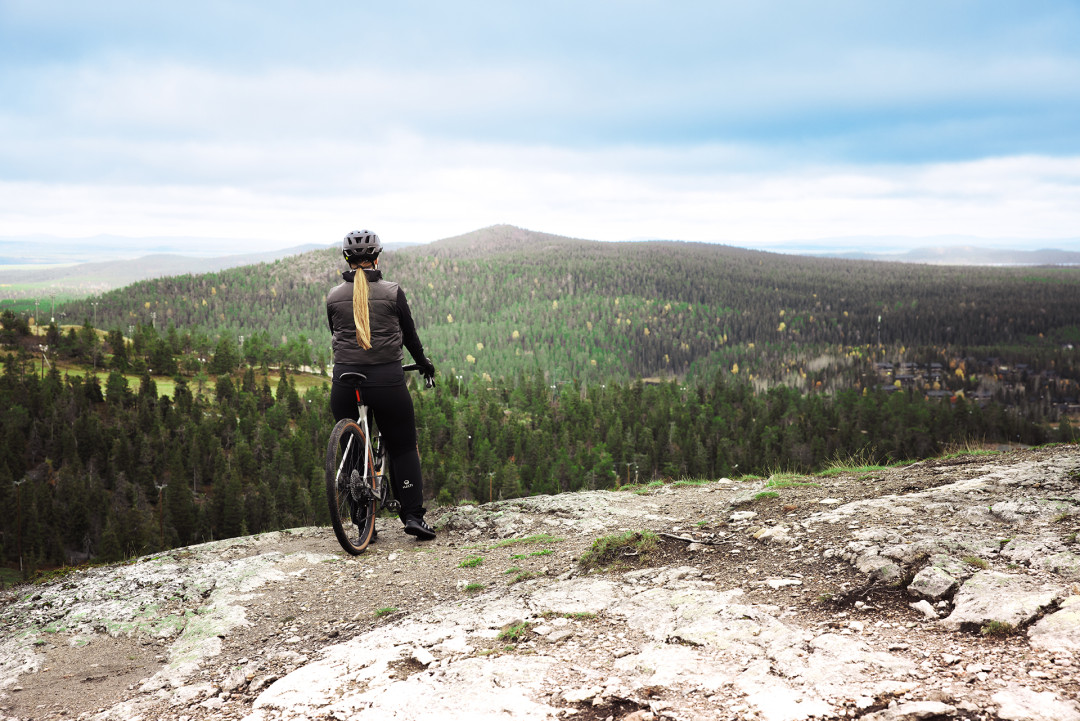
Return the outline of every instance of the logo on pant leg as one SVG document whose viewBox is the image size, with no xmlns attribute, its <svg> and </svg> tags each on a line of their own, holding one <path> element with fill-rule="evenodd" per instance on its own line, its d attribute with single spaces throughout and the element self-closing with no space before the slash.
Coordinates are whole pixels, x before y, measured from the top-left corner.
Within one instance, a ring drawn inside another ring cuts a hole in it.
<svg viewBox="0 0 1080 721">
<path fill-rule="evenodd" d="M 413 485 L 410 480 L 406 479 L 402 481 L 402 488 L 404 489 L 408 489 L 413 488 Z"/>
</svg>

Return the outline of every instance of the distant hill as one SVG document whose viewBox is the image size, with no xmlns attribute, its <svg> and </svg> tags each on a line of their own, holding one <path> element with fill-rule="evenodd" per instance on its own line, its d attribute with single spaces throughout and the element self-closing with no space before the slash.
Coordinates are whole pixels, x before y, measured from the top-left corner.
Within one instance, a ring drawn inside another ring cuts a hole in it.
<svg viewBox="0 0 1080 721">
<path fill-rule="evenodd" d="M 892 253 L 861 251 L 850 251 L 814 254 L 824 257 L 946 265 L 1030 266 L 1056 265 L 1061 266 L 1080 266 L 1080 252 L 1052 249 L 1026 250 L 1012 250 L 967 246 L 950 246 L 948 247 L 922 247 L 899 253 Z"/>
<path fill-rule="evenodd" d="M 70 297 L 87 296 L 126 286 L 141 280 L 188 274 L 208 273 L 263 262 L 268 262 L 322 248 L 325 246 L 306 244 L 280 250 L 215 257 L 195 257 L 176 254 L 154 254 L 127 260 L 113 260 L 40 268 L 33 265 L 0 271 L 0 286 L 5 286 L 4 296 L 14 298 L 39 296 L 45 293 L 56 293 Z"/>
<path fill-rule="evenodd" d="M 205 258 L 171 254 L 153 254 L 129 260 L 117 260 L 94 262 L 44 269 L 27 269 L 0 271 L 0 283 L 30 283 L 49 284 L 68 289 L 90 285 L 101 286 L 106 290 L 127 285 L 140 280 L 176 275 L 206 273 L 262 262 L 267 262 L 321 248 L 313 243 L 269 252 Z"/>
<path fill-rule="evenodd" d="M 696 367 L 729 367 L 744 360 L 751 343 L 762 372 L 783 373 L 781 361 L 799 347 L 837 355 L 873 343 L 912 346 L 1056 345 L 1080 340 L 1080 268 L 1004 268 L 937 266 L 784 255 L 711 244 L 664 241 L 608 243 L 562 237 L 503 225 L 384 255 L 384 271 L 406 289 L 425 344 L 437 362 L 461 375 L 486 374 L 495 377 L 538 367 L 560 379 L 684 375 Z M 214 272 L 142 281 L 99 297 L 98 326 L 107 329 L 149 323 L 153 311 L 159 329 L 171 323 L 185 333 L 245 335 L 245 349 L 298 342 L 310 348 L 315 360 L 330 360 L 323 298 L 345 267 L 335 247 L 272 262 Z M 86 300 L 64 305 L 69 318 L 90 318 L 94 310 Z"/>
<path fill-rule="evenodd" d="M 104 234 L 81 237 L 67 237 L 40 234 L 30 235 L 0 236 L 0 265 L 41 265 L 82 260 L 88 262 L 130 260 L 150 255 L 177 255 L 206 258 L 227 255 L 240 255 L 245 251 L 261 247 L 266 242 L 253 238 L 233 238 L 190 236 L 124 236 Z"/>
<path fill-rule="evenodd" d="M 4 297 L 35 297 L 47 293 L 55 293 L 68 297 L 82 297 L 102 293 L 143 280 L 163 277 L 217 272 L 222 270 L 272 261 L 308 252 L 326 250 L 327 245 L 310 243 L 272 251 L 215 256 L 204 256 L 179 253 L 154 253 L 134 258 L 119 258 L 69 265 L 46 263 L 47 259 L 38 252 L 24 247 L 10 256 L 0 256 L 0 265 L 16 266 L 5 270 L 0 270 L 0 286 L 4 287 Z M 106 256 L 123 250 L 118 246 L 105 244 L 89 246 L 85 257 L 94 257 L 99 253 Z M 390 250 L 411 247 L 411 243 L 388 243 L 385 247 Z M 5 243 L 0 240 L 0 252 Z"/>
</svg>

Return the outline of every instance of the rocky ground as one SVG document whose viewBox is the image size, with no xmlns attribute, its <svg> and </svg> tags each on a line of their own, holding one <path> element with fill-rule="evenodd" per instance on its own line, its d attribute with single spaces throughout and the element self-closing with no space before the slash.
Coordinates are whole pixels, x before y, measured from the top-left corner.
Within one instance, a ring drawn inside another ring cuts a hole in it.
<svg viewBox="0 0 1080 721">
<path fill-rule="evenodd" d="M 342 553 L 329 529 L 307 528 L 206 544 L 139 559 L 133 563 L 80 570 L 55 580 L 5 591 L 0 619 L 0 719 L 92 718 L 97 719 L 460 719 L 1013 719 L 1080 720 L 1080 446 L 1066 446 L 986 455 L 965 455 L 896 468 L 855 470 L 824 476 L 666 484 L 616 492 L 589 492 L 441 509 L 428 514 L 440 536 L 427 544 L 403 535 L 395 519 L 380 520 L 378 543 L 359 558 Z M 597 538 L 608 541 L 605 554 L 589 554 Z"/>
</svg>

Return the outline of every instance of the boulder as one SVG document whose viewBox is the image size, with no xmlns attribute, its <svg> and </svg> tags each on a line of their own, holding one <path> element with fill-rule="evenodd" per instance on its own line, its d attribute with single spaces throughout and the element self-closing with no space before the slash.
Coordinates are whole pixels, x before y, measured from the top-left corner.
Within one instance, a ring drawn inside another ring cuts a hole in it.
<svg viewBox="0 0 1080 721">
<path fill-rule="evenodd" d="M 1080 651 L 1080 595 L 1075 595 L 1067 598 L 1061 604 L 1060 609 L 1037 622 L 1027 633 L 1032 647 L 1058 651 L 1065 651 L 1074 652 Z"/>
<path fill-rule="evenodd" d="M 949 595 L 957 588 L 958 581 L 944 570 L 935 566 L 928 566 L 918 573 L 907 588 L 909 593 L 919 597 L 936 601 Z"/>
<path fill-rule="evenodd" d="M 1014 629 L 1032 622 L 1041 611 L 1057 601 L 1063 594 L 1063 588 L 1038 583 L 1025 576 L 986 570 L 976 574 L 962 585 L 954 599 L 954 610 L 943 622 L 946 626 L 957 629 L 969 625 L 983 627 L 991 623 L 1005 624 Z"/>
</svg>

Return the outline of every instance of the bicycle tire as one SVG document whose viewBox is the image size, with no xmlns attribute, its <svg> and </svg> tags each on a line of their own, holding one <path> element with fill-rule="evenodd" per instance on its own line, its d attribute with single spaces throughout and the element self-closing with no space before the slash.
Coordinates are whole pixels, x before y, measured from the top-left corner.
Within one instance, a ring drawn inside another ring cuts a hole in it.
<svg viewBox="0 0 1080 721">
<path fill-rule="evenodd" d="M 362 427 L 353 419 L 341 419 L 331 432 L 326 455 L 326 487 L 331 521 L 336 537 L 344 550 L 353 555 L 360 555 L 372 540 L 374 530 L 377 500 L 375 496 L 375 471 L 370 453 L 365 464 L 364 457 L 367 444 Z M 372 489 L 365 497 L 354 501 L 350 485 L 355 473 L 359 481 Z M 347 455 L 344 449 L 346 444 L 351 442 Z"/>
</svg>

